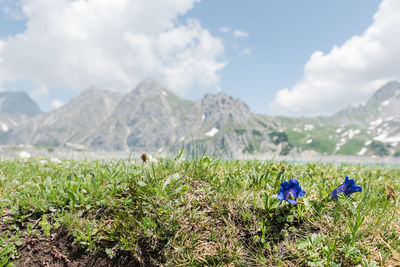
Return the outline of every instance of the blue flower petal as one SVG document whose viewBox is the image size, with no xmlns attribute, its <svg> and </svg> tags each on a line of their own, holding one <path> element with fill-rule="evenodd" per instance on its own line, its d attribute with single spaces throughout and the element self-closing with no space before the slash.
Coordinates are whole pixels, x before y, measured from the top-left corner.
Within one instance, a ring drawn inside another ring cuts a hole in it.
<svg viewBox="0 0 400 267">
<path fill-rule="evenodd" d="M 286 190 L 290 189 L 291 186 L 289 182 L 285 181 L 284 180 L 281 184 L 281 191 L 283 187 L 283 190 Z"/>
<path fill-rule="evenodd" d="M 278 194 L 277 198 L 279 199 L 277 200 L 283 201 L 285 198 L 284 194 L 281 190 Z"/>
<path fill-rule="evenodd" d="M 297 179 L 291 178 L 289 181 L 290 185 L 291 183 L 291 186 L 295 187 L 293 186 L 299 186 L 299 183 Z"/>
<path fill-rule="evenodd" d="M 297 204 L 298 202 L 296 200 L 290 199 L 284 199 L 287 201 L 291 204 Z"/>
<path fill-rule="evenodd" d="M 354 179 L 346 179 L 344 183 L 343 184 L 347 186 L 351 186 L 355 184 L 355 183 Z"/>
<path fill-rule="evenodd" d="M 296 196 L 298 193 L 299 192 L 303 189 L 298 185 L 294 185 L 292 188 L 292 189 L 295 193 Z"/>
<path fill-rule="evenodd" d="M 351 192 L 362 192 L 362 187 L 354 184 L 350 189 Z"/>
<path fill-rule="evenodd" d="M 338 197 L 338 192 L 337 188 L 335 189 L 330 193 L 332 194 L 330 194 L 333 199 L 337 199 Z"/>
<path fill-rule="evenodd" d="M 283 182 L 282 181 L 280 190 L 278 194 L 278 199 L 281 201 L 285 200 L 292 204 L 297 204 L 297 198 L 298 198 L 305 195 L 305 191 L 301 189 L 299 182 L 295 179 L 293 178 L 288 181 L 290 182 L 284 181 Z"/>
<path fill-rule="evenodd" d="M 305 190 L 300 190 L 297 195 L 297 198 L 304 196 L 306 194 Z"/>
<path fill-rule="evenodd" d="M 362 192 L 362 187 L 355 184 L 355 183 L 354 179 L 349 179 L 349 177 L 348 176 L 344 176 L 346 177 L 344 182 L 332 191 L 330 195 L 332 199 L 337 199 L 339 193 L 344 193 L 346 197 L 347 196 L 351 195 L 353 193 L 358 192 Z"/>
</svg>

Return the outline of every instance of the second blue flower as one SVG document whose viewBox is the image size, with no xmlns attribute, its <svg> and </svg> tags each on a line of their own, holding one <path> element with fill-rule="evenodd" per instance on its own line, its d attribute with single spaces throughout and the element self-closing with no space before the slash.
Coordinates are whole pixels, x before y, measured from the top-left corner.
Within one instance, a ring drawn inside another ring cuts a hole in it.
<svg viewBox="0 0 400 267">
<path fill-rule="evenodd" d="M 335 189 L 331 192 L 330 196 L 334 199 L 336 199 L 338 198 L 338 194 L 342 193 L 346 196 L 348 196 L 356 192 L 362 192 L 362 187 L 358 185 L 356 185 L 354 179 L 349 179 L 349 177 L 347 176 L 345 176 L 345 181 Z"/>
</svg>

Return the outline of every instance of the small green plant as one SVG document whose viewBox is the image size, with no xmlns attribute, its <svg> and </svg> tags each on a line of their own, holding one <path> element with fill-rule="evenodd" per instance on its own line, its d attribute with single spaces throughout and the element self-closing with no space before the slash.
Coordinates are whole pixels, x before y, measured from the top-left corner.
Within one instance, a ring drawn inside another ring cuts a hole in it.
<svg viewBox="0 0 400 267">
<path fill-rule="evenodd" d="M 350 232 L 347 239 L 349 245 L 353 245 L 356 240 L 360 239 L 362 233 L 359 231 L 361 226 L 364 221 L 365 217 L 362 215 L 361 211 L 358 211 L 356 215 L 353 217 L 349 217 L 348 221 L 346 223 L 350 231 Z"/>
<path fill-rule="evenodd" d="M 38 224 L 42 231 L 44 236 L 48 237 L 49 236 L 50 236 L 51 231 L 52 227 L 50 223 L 49 223 L 47 219 L 48 219 L 48 215 L 44 214 L 42 217 L 41 222 L 40 220 L 39 224 Z"/>
<path fill-rule="evenodd" d="M 96 242 L 97 241 L 96 236 L 95 236 L 98 230 L 93 223 L 86 222 L 84 229 L 80 230 L 76 229 L 74 232 L 75 240 L 75 242 L 86 247 L 87 247 L 87 251 L 90 251 L 95 248 Z"/>
<path fill-rule="evenodd" d="M 7 232 L 0 234 L 0 266 L 15 266 L 12 261 L 17 258 L 18 254 L 18 247 L 22 245 L 22 241 L 20 239 L 20 233 L 18 232 L 14 235 L 13 236 L 10 232 Z"/>
<path fill-rule="evenodd" d="M 39 235 L 39 231 L 36 229 L 31 229 L 33 228 L 33 224 L 29 222 L 27 225 L 27 227 L 26 231 L 28 236 L 37 236 Z"/>
</svg>

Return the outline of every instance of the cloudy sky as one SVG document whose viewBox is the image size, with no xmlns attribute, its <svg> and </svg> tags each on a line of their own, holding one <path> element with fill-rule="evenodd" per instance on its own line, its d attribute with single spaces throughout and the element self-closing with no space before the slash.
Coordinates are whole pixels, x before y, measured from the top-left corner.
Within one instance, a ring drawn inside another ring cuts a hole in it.
<svg viewBox="0 0 400 267">
<path fill-rule="evenodd" d="M 222 91 L 246 101 L 254 112 L 275 115 L 305 115 L 330 114 L 344 107 L 365 102 L 378 87 L 391 80 L 400 80 L 400 0 L 339 0 L 331 1 L 309 0 L 251 0 L 82 0 L 0 0 L 0 90 L 26 90 L 40 105 L 43 111 L 47 111 L 62 105 L 87 87 L 94 86 L 124 92 L 131 90 L 145 77 L 152 77 L 163 83 L 171 90 L 183 98 L 198 99 L 206 93 Z"/>
</svg>

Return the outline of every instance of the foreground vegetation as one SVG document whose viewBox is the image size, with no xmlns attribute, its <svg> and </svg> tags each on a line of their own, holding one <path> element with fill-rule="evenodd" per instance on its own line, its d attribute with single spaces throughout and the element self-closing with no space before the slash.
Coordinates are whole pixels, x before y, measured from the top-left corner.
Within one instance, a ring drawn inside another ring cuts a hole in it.
<svg viewBox="0 0 400 267">
<path fill-rule="evenodd" d="M 68 264 L 90 255 L 94 258 L 86 264 L 101 258 L 104 262 L 97 262 L 97 266 L 109 264 L 114 261 L 115 265 L 151 265 L 184 266 L 190 265 L 235 266 L 270 265 L 287 266 L 379 266 L 400 264 L 400 203 L 400 168 L 356 165 L 301 164 L 267 161 L 223 161 L 206 157 L 196 157 L 190 160 L 166 159 L 145 163 L 138 159 L 113 162 L 89 161 L 72 161 L 52 162 L 41 159 L 17 160 L 0 162 L 0 205 L 1 210 L 0 233 L 0 265 Z M 276 197 L 282 181 L 288 180 L 295 177 L 306 192 L 296 205 L 278 201 Z M 330 192 L 344 181 L 345 174 L 351 177 L 363 188 L 363 192 L 333 200 L 329 197 Z M 40 254 L 41 249 L 54 256 L 48 260 Z M 35 250 L 34 242 L 42 244 L 41 248 Z"/>
</svg>

